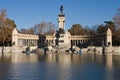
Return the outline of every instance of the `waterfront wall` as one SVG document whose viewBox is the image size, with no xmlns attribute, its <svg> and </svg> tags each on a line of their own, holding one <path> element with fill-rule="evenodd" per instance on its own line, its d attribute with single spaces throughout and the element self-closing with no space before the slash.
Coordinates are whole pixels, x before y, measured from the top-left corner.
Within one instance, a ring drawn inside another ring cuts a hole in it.
<svg viewBox="0 0 120 80">
<path fill-rule="evenodd" d="M 93 53 L 100 54 L 104 54 L 105 52 L 105 55 L 108 54 L 112 53 L 112 55 L 120 55 L 120 46 L 114 47 L 116 46 L 110 47 L 104 47 L 104 50 L 103 47 L 90 46 L 90 47 L 83 49 L 83 52 L 88 53 Z"/>
<path fill-rule="evenodd" d="M 95 54 L 99 54 L 100 55 L 104 54 L 103 52 L 103 47 L 95 47 L 95 46 L 90 46 L 88 48 L 83 48 L 81 50 L 83 52 L 83 54 L 87 54 L 88 52 L 89 54 L 94 54 L 95 53 Z M 23 46 L 19 46 L 19 47 L 4 47 L 4 53 L 21 53 L 26 50 L 27 46 L 24 46 L 24 47 Z M 120 55 L 120 47 L 106 47 L 104 48 L 105 55 L 108 54 L 112 53 L 112 55 Z M 30 47 L 30 51 L 37 49 L 37 47 Z M 38 53 L 41 53 L 42 50 L 42 54 L 44 52 L 43 49 L 40 49 L 40 50 L 38 49 L 37 51 L 38 51 Z M 0 47 L 0 55 L 2 51 L 2 47 Z M 64 50 L 59 50 L 62 51 L 62 53 L 65 52 Z M 49 53 L 51 53 L 51 51 L 48 51 Z M 55 52 L 55 51 L 52 51 L 52 52 Z M 39 51 L 38 50 L 39 50 Z"/>
<path fill-rule="evenodd" d="M 103 48 L 102 47 L 90 46 L 88 48 L 84 48 L 83 47 L 82 52 L 87 53 L 91 53 L 89 54 L 93 53 L 102 55 L 103 53 Z"/>
<path fill-rule="evenodd" d="M 113 56 L 114 55 L 120 55 L 120 46 L 116 47 L 112 47 Z"/>
<path fill-rule="evenodd" d="M 26 50 L 27 46 L 22 47 L 24 46 L 20 46 L 18 47 L 4 47 L 4 53 L 21 53 Z M 30 51 L 34 50 L 38 47 L 33 46 L 35 47 L 30 47 Z M 0 54 L 2 51 L 2 47 L 0 47 Z"/>
</svg>

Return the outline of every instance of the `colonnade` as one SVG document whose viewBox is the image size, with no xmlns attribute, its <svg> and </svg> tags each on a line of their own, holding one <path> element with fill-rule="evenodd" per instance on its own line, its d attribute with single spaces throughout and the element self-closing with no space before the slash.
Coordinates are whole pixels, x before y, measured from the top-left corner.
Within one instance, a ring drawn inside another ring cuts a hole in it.
<svg viewBox="0 0 120 80">
<path fill-rule="evenodd" d="M 39 36 L 38 35 L 24 34 L 19 33 L 15 27 L 12 33 L 12 42 L 13 46 L 38 46 L 38 42 Z"/>
<path fill-rule="evenodd" d="M 46 40 L 49 47 L 51 44 L 53 44 L 53 40 Z"/>
<path fill-rule="evenodd" d="M 21 46 L 37 46 L 38 44 L 38 40 L 34 39 L 18 39 L 18 45 Z"/>
<path fill-rule="evenodd" d="M 90 44 L 91 42 L 91 40 L 87 39 L 89 40 L 82 40 L 78 39 L 80 40 L 71 40 L 71 44 L 74 46 L 75 46 L 82 44 L 86 44 L 84 43 Z"/>
</svg>

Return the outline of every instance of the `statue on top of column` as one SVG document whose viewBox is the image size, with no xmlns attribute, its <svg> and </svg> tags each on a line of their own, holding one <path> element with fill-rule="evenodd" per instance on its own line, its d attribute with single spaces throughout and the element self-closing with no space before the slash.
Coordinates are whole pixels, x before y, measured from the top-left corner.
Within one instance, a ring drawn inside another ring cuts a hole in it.
<svg viewBox="0 0 120 80">
<path fill-rule="evenodd" d="M 61 5 L 60 9 L 60 13 L 63 14 L 63 5 Z"/>
</svg>

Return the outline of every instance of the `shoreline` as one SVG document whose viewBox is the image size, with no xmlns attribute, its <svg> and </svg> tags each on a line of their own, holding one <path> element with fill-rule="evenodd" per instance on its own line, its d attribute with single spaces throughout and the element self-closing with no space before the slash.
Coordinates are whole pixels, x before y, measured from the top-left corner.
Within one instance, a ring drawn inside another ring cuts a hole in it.
<svg viewBox="0 0 120 80">
<path fill-rule="evenodd" d="M 111 47 L 104 47 L 104 50 L 103 47 L 99 47 L 91 46 L 92 47 L 84 48 L 80 49 L 83 55 L 84 54 L 94 54 L 98 55 L 96 54 L 103 55 L 110 54 L 111 53 L 113 55 L 120 55 L 120 47 L 113 47 L 115 46 Z M 4 49 L 4 53 L 24 53 L 22 52 L 26 50 L 26 47 L 5 47 Z M 65 49 L 56 49 L 58 50 L 55 49 L 53 50 L 46 51 L 46 54 L 56 54 L 54 53 L 63 54 L 73 54 L 73 53 L 69 51 L 70 52 L 66 52 Z M 45 53 L 43 49 L 34 47 L 30 47 L 30 51 L 35 50 L 36 53 L 34 54 L 44 54 Z M 2 47 L 0 47 L 0 55 L 2 51 Z M 78 52 L 79 52 L 79 50 L 75 51 Z M 76 54 L 75 52 L 74 54 Z"/>
</svg>

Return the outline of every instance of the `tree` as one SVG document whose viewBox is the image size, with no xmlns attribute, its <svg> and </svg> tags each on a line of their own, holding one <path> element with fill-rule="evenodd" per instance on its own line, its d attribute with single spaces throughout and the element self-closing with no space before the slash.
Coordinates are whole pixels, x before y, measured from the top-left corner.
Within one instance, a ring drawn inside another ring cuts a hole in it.
<svg viewBox="0 0 120 80">
<path fill-rule="evenodd" d="M 55 31 L 55 25 L 50 22 L 43 22 L 39 23 L 32 27 L 34 30 L 36 35 L 37 33 L 39 36 L 39 45 L 38 43 L 39 47 L 45 47 L 46 45 L 46 41 L 45 43 L 46 39 L 46 36 L 44 35 L 53 35 L 53 34 Z"/>
<path fill-rule="evenodd" d="M 35 34 L 35 30 L 32 28 L 28 29 L 22 29 L 21 28 L 20 33 L 25 34 L 30 34 L 34 35 Z"/>
<path fill-rule="evenodd" d="M 5 46 L 9 43 L 10 46 L 11 41 L 12 37 L 11 39 L 12 34 L 12 30 L 13 30 L 15 26 L 16 28 L 16 26 L 13 20 L 12 20 L 8 18 L 7 18 L 6 14 L 6 10 L 5 9 L 1 9 L 0 12 L 0 35 L 1 33 L 0 38 L 0 46 L 2 46 L 2 52 L 3 54 L 4 46 Z"/>
<path fill-rule="evenodd" d="M 46 39 L 45 35 L 53 35 L 55 31 L 55 26 L 52 22 L 48 22 L 42 21 L 44 22 L 41 22 L 37 24 L 36 24 L 32 27 L 28 29 L 22 29 L 21 28 L 20 33 L 27 34 L 35 34 L 39 35 L 39 45 L 38 43 L 39 47 L 43 47 L 44 46 L 45 48 L 46 44 L 45 39 Z"/>
<path fill-rule="evenodd" d="M 72 35 L 84 35 L 88 34 L 88 31 L 85 29 L 79 24 L 75 24 L 71 26 L 73 27 L 72 28 L 68 30 L 71 34 Z"/>
<path fill-rule="evenodd" d="M 37 35 L 38 34 L 45 34 L 45 31 L 44 31 L 47 25 L 47 23 L 46 22 L 43 22 L 39 23 L 34 26 L 33 27 Z"/>
<path fill-rule="evenodd" d="M 42 21 L 44 22 L 39 23 L 35 25 L 31 28 L 26 29 L 22 29 L 21 28 L 20 33 L 27 34 L 33 34 L 44 35 L 48 34 L 46 35 L 52 35 L 55 31 L 55 25 L 50 22 L 47 22 L 49 23 Z"/>
<path fill-rule="evenodd" d="M 112 44 L 116 46 L 120 46 L 120 29 L 119 29 L 114 33 L 113 38 L 113 43 Z"/>
<path fill-rule="evenodd" d="M 120 8 L 119 8 L 116 14 L 113 18 L 113 21 L 116 26 L 116 30 L 113 34 L 113 45 L 118 46 L 120 46 L 120 35 L 119 37 L 120 33 Z"/>
<path fill-rule="evenodd" d="M 93 35 L 95 34 L 95 27 L 93 28 L 88 27 L 90 26 L 85 26 L 84 31 L 85 29 L 85 34 L 90 35 L 88 34 Z"/>
<path fill-rule="evenodd" d="M 48 27 L 46 34 L 53 35 L 55 31 L 55 26 L 56 25 L 52 24 L 52 22 L 49 22 L 47 23 L 48 25 L 47 29 Z"/>
<path fill-rule="evenodd" d="M 8 18 L 7 18 L 5 22 L 6 25 L 8 30 L 10 31 L 7 32 L 8 36 L 5 42 L 7 43 L 4 45 L 9 45 L 7 44 L 12 45 L 11 43 L 12 41 L 12 32 L 13 30 L 16 26 L 15 22 L 12 20 Z"/>
<path fill-rule="evenodd" d="M 110 28 L 110 29 L 112 32 L 112 36 L 113 38 L 112 39 L 113 43 L 111 44 L 115 45 L 119 43 L 120 36 L 119 38 L 118 34 L 119 36 L 119 31 L 118 31 L 114 22 L 112 21 L 104 21 L 105 24 L 102 24 L 98 26 L 96 33 L 95 39 L 96 39 L 97 35 L 100 42 L 100 38 L 102 42 L 104 40 L 105 42 L 106 33 L 108 28 Z"/>
<path fill-rule="evenodd" d="M 117 13 L 116 14 L 113 18 L 113 21 L 117 27 L 118 28 L 120 28 L 120 8 L 119 8 Z"/>
<path fill-rule="evenodd" d="M 3 46 L 5 42 L 5 41 L 8 36 L 8 34 L 6 34 L 10 31 L 6 29 L 8 28 L 7 27 L 5 23 L 6 19 L 6 10 L 0 10 L 0 35 L 1 33 L 0 37 L 0 41 Z"/>
<path fill-rule="evenodd" d="M 112 21 L 104 21 L 106 27 L 111 29 L 112 33 L 116 32 L 116 27 L 114 22 Z"/>
<path fill-rule="evenodd" d="M 101 34 L 106 33 L 107 29 L 110 28 L 110 29 L 114 35 L 115 30 L 116 32 L 116 27 L 114 23 L 115 22 L 109 21 L 104 21 L 105 24 L 103 24 L 99 25 L 96 32 L 97 34 Z"/>
<path fill-rule="evenodd" d="M 55 25 L 50 22 L 48 22 L 48 23 L 43 21 L 43 22 L 37 24 L 33 26 L 33 28 L 35 32 L 35 34 L 43 35 L 47 34 L 52 35 L 55 31 Z"/>
</svg>

